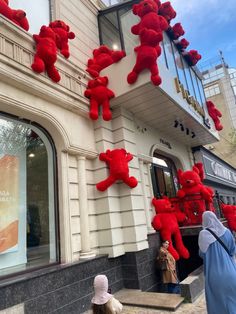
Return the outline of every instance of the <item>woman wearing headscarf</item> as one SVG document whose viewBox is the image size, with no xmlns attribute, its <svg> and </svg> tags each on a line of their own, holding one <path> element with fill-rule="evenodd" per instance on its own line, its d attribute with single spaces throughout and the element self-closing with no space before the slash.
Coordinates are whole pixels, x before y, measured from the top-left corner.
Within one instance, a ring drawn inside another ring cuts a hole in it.
<svg viewBox="0 0 236 314">
<path fill-rule="evenodd" d="M 198 241 L 200 250 L 200 255 L 203 259 L 205 280 L 205 291 L 207 308 L 208 314 L 236 314 L 236 265 L 234 257 L 236 253 L 235 239 L 233 237 L 230 231 L 221 223 L 213 212 L 207 211 L 203 213 L 203 230 L 200 232 Z M 220 241 L 224 242 L 221 245 Z M 211 232 L 215 234 L 214 236 Z"/>
</svg>

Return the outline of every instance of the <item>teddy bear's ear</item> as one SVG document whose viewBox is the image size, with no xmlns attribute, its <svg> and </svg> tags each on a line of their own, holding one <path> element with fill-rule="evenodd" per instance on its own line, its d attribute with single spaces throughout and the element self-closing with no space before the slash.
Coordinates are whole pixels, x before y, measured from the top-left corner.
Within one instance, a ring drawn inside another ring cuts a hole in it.
<svg viewBox="0 0 236 314">
<path fill-rule="evenodd" d="M 108 81 L 108 77 L 106 76 L 102 77 L 101 76 L 102 81 L 107 85 L 109 80 Z"/>
<path fill-rule="evenodd" d="M 139 4 L 134 4 L 132 8 L 132 10 L 134 15 L 138 15 L 139 9 Z"/>
<path fill-rule="evenodd" d="M 195 166 L 193 166 L 192 170 L 198 174 L 199 176 L 200 174 L 200 173 L 199 169 Z"/>
</svg>

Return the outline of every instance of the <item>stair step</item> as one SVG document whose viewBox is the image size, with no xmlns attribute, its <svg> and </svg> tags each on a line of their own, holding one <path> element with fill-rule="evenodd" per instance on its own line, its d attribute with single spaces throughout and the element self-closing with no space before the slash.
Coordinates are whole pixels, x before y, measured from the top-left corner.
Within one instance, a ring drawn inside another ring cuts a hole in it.
<svg viewBox="0 0 236 314">
<path fill-rule="evenodd" d="M 115 293 L 115 298 L 117 298 L 123 305 L 127 305 L 157 309 L 165 310 L 174 311 L 177 309 L 184 300 L 185 299 L 178 294 L 159 293 L 153 292 L 144 292 L 139 290 L 127 289 L 123 289 Z"/>
</svg>

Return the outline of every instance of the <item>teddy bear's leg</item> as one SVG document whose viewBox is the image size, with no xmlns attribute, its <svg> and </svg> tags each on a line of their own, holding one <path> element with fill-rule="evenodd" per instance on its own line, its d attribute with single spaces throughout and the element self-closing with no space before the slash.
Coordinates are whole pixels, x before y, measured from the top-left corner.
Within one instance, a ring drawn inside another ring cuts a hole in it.
<svg viewBox="0 0 236 314">
<path fill-rule="evenodd" d="M 136 178 L 132 176 L 133 177 L 130 177 L 126 176 L 128 177 L 123 178 L 124 183 L 125 183 L 131 188 L 133 188 L 137 186 L 138 182 Z"/>
<path fill-rule="evenodd" d="M 162 81 L 160 76 L 159 75 L 158 67 L 156 61 L 155 64 L 154 64 L 150 67 L 151 75 L 151 79 L 153 83 L 155 86 L 159 86 L 160 85 Z"/>
<path fill-rule="evenodd" d="M 44 62 L 39 56 L 35 55 L 34 57 L 34 61 L 32 65 L 31 64 L 31 68 L 34 69 L 32 70 L 38 73 L 44 72 L 45 70 L 45 66 Z"/>
<path fill-rule="evenodd" d="M 166 241 L 166 239 L 169 243 L 168 251 L 171 253 L 175 260 L 178 260 L 179 259 L 179 255 L 178 253 L 173 246 L 171 236 L 171 234 L 169 230 L 163 229 L 164 230 L 160 230 L 161 237 L 163 241 Z"/>
<path fill-rule="evenodd" d="M 66 58 L 69 58 L 70 55 L 69 50 L 69 46 L 67 42 L 66 42 L 62 44 L 61 51 L 60 51 L 62 55 Z"/>
<path fill-rule="evenodd" d="M 97 120 L 98 118 L 98 103 L 95 99 L 91 98 L 90 101 L 90 110 L 89 115 L 92 120 Z"/>
<path fill-rule="evenodd" d="M 100 191 L 104 191 L 112 185 L 116 180 L 113 176 L 109 176 L 108 178 L 102 181 L 97 184 L 96 185 L 97 189 Z"/>
<path fill-rule="evenodd" d="M 140 66 L 136 65 L 138 64 L 137 60 L 136 63 L 132 71 L 128 74 L 127 78 L 127 82 L 130 84 L 136 83 L 135 82 L 137 79 L 139 74 L 142 70 Z"/>
<path fill-rule="evenodd" d="M 174 234 L 175 241 L 175 245 L 178 252 L 180 256 L 186 259 L 189 258 L 189 253 L 187 249 L 184 245 L 182 239 L 181 232 L 180 234 L 179 228 Z"/>
<path fill-rule="evenodd" d="M 55 67 L 54 65 L 48 65 L 46 71 L 47 69 L 48 76 L 55 82 L 59 82 L 60 80 L 60 75 L 58 71 Z"/>
<path fill-rule="evenodd" d="M 112 116 L 112 113 L 111 113 L 109 100 L 108 99 L 104 101 L 102 105 L 103 114 L 102 112 L 103 118 L 106 122 L 107 121 L 111 120 Z"/>
</svg>

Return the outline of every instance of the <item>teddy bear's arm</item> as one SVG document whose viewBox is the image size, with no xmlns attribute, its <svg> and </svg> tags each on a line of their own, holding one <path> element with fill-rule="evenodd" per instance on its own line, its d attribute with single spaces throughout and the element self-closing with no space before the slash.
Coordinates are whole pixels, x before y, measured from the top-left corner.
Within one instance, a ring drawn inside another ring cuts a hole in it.
<svg viewBox="0 0 236 314">
<path fill-rule="evenodd" d="M 177 195 L 179 198 L 183 198 L 186 194 L 184 190 L 180 189 L 179 191 L 178 189 Z"/>
<path fill-rule="evenodd" d="M 157 214 L 156 217 L 155 215 L 152 221 L 152 227 L 156 230 L 160 230 L 162 226 L 160 218 Z"/>
<path fill-rule="evenodd" d="M 112 51 L 111 56 L 114 62 L 116 62 L 123 58 L 126 54 L 124 51 Z"/>
<path fill-rule="evenodd" d="M 108 153 L 100 153 L 99 158 L 101 161 L 110 162 L 111 160 L 111 158 L 106 154 Z"/>
<path fill-rule="evenodd" d="M 137 24 L 132 26 L 131 31 L 134 35 L 139 35 L 140 27 L 140 23 Z"/>
<path fill-rule="evenodd" d="M 95 64 L 94 60 L 92 59 L 88 59 L 87 66 L 89 67 Z"/>
<path fill-rule="evenodd" d="M 159 16 L 161 30 L 166 31 L 169 27 L 169 25 L 165 18 L 161 16 Z"/>
<path fill-rule="evenodd" d="M 92 90 L 90 89 L 86 89 L 84 93 L 84 95 L 85 97 L 90 98 L 92 94 Z"/>
<path fill-rule="evenodd" d="M 114 92 L 112 90 L 108 89 L 107 90 L 107 94 L 109 98 L 114 98 L 115 96 Z"/>
<path fill-rule="evenodd" d="M 133 155 L 132 155 L 129 153 L 127 153 L 126 156 L 126 161 L 128 162 L 132 160 L 133 159 Z"/>
<path fill-rule="evenodd" d="M 175 212 L 175 215 L 178 222 L 182 222 L 186 220 L 187 217 L 185 216 L 187 215 L 181 212 Z"/>
<path fill-rule="evenodd" d="M 73 32 L 69 32 L 68 35 L 69 40 L 70 39 L 74 39 L 75 37 L 75 33 Z"/>
<path fill-rule="evenodd" d="M 206 188 L 204 187 L 206 186 L 202 186 L 201 190 L 200 191 L 200 192 L 204 199 L 209 200 L 213 199 L 212 198 L 212 193 L 210 193 L 210 191 Z"/>
<path fill-rule="evenodd" d="M 40 36 L 36 34 L 35 35 L 34 33 L 33 38 L 37 44 L 40 40 Z"/>
</svg>

